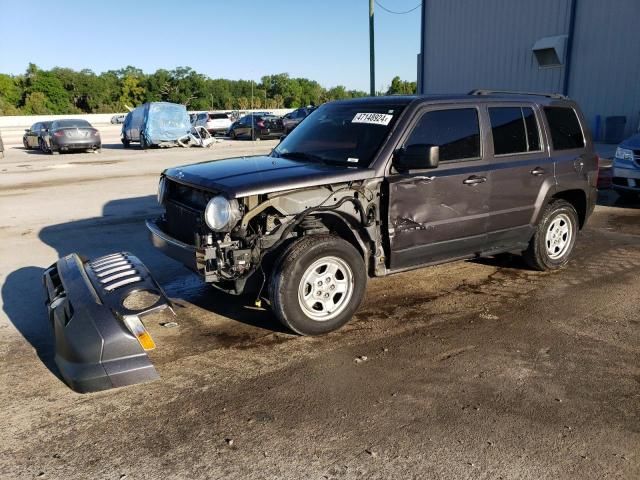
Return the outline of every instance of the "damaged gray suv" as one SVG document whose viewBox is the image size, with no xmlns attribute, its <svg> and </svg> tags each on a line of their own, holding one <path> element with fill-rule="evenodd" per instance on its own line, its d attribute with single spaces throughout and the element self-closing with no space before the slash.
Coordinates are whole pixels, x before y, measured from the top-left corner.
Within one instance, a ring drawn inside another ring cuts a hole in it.
<svg viewBox="0 0 640 480">
<path fill-rule="evenodd" d="M 302 335 L 316 335 L 332 331 L 347 323 L 362 302 L 368 277 L 378 277 L 429 265 L 508 252 L 522 253 L 530 267 L 541 270 L 559 269 L 569 261 L 578 233 L 593 211 L 597 194 L 598 160 L 583 116 L 575 103 L 563 96 L 476 91 L 466 95 L 374 97 L 328 103 L 320 107 L 266 156 L 233 158 L 168 169 L 161 175 L 158 197 L 166 212 L 158 219 L 147 222 L 154 246 L 198 273 L 204 281 L 235 295 L 254 289 L 258 299 L 264 295 L 278 319 L 287 327 Z"/>
</svg>

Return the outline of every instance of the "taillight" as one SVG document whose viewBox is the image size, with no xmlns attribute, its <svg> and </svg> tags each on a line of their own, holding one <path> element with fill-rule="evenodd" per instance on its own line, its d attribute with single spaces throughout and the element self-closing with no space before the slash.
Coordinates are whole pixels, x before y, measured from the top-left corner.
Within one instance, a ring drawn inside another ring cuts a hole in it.
<svg viewBox="0 0 640 480">
<path fill-rule="evenodd" d="M 260 120 L 262 121 L 259 121 L 255 124 L 260 128 L 265 128 L 265 125 L 264 121 Z"/>
<path fill-rule="evenodd" d="M 65 134 L 66 133 L 62 130 L 57 130 L 59 131 L 55 131 L 53 135 L 57 137 L 63 137 Z"/>
<path fill-rule="evenodd" d="M 99 136 L 99 132 L 98 130 L 94 130 L 92 133 L 93 136 Z"/>
</svg>

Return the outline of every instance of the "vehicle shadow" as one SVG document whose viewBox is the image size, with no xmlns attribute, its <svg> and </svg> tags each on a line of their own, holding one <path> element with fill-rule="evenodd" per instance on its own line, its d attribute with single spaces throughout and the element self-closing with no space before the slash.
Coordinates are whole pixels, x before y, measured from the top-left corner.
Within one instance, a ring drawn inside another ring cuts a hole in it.
<svg viewBox="0 0 640 480">
<path fill-rule="evenodd" d="M 629 209 L 636 209 L 640 208 L 640 194 L 634 199 L 623 198 L 619 195 L 612 189 L 602 189 L 604 190 L 599 190 L 597 204 L 602 206 L 606 206 Z"/>
<path fill-rule="evenodd" d="M 53 332 L 46 313 L 42 283 L 43 268 L 32 266 L 21 268 L 9 274 L 5 279 L 0 293 L 3 301 L 3 310 L 14 326 L 35 351 L 38 357 L 48 370 L 62 381 L 60 373 L 54 361 L 54 341 Z"/>
</svg>

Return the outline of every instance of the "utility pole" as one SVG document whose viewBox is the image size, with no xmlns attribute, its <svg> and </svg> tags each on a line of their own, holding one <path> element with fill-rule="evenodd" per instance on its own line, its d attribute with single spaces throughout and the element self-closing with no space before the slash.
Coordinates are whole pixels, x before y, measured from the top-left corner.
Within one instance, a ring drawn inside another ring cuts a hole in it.
<svg viewBox="0 0 640 480">
<path fill-rule="evenodd" d="M 374 0 L 369 0 L 369 27 L 370 49 L 370 95 L 375 97 L 375 57 L 374 34 Z"/>
</svg>

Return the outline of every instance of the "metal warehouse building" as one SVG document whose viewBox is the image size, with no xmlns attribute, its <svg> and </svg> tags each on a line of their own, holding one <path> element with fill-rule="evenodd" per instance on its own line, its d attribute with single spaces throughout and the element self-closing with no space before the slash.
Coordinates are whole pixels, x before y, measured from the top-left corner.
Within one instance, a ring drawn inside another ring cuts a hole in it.
<svg viewBox="0 0 640 480">
<path fill-rule="evenodd" d="M 418 63 L 418 87 L 421 94 L 462 92 L 478 88 L 563 93 L 578 101 L 590 123 L 596 139 L 603 140 L 623 135 L 628 136 L 637 130 L 640 122 L 640 0 L 423 0 L 421 50 Z"/>
</svg>

